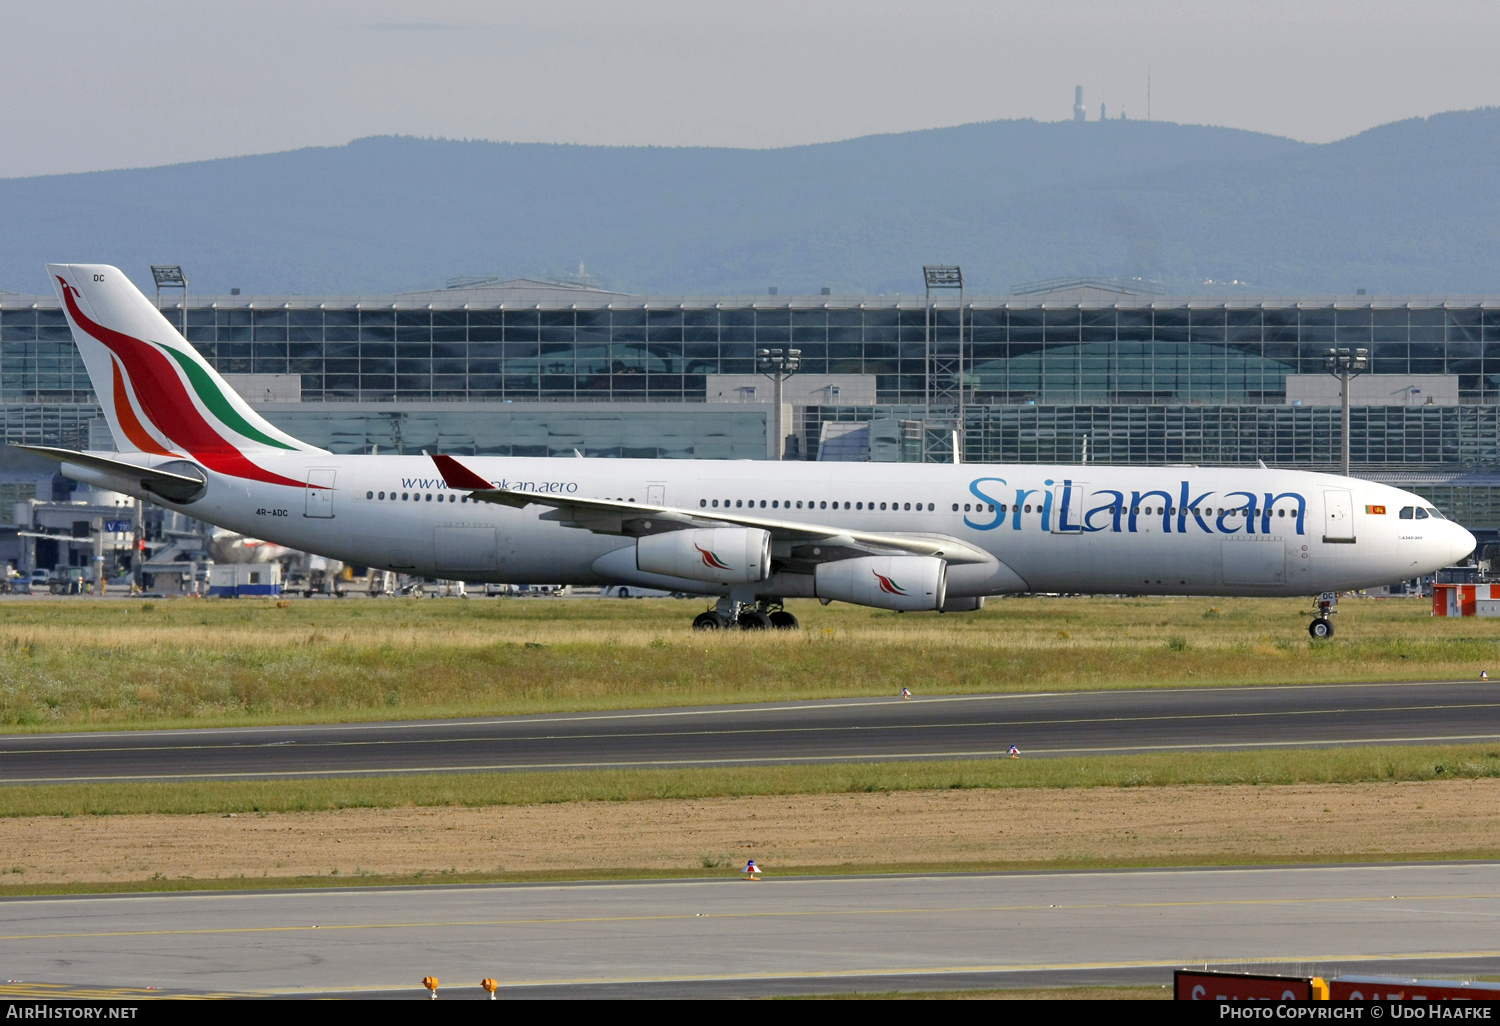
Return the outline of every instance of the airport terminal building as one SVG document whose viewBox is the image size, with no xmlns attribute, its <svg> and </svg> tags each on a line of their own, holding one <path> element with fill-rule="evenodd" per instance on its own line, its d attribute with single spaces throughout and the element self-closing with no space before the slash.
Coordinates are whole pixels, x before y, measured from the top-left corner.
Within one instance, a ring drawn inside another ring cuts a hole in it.
<svg viewBox="0 0 1500 1026">
<path fill-rule="evenodd" d="M 959 302 L 946 294 L 930 307 L 924 295 L 641 297 L 543 281 L 456 282 L 453 288 L 385 296 L 163 296 L 164 313 L 265 417 L 293 434 L 334 451 L 675 458 L 768 459 L 780 448 L 794 459 L 923 459 L 922 425 L 956 417 L 956 408 L 929 398 L 930 351 L 959 344 Z M 1251 464 L 1337 471 L 1341 457 L 1339 385 L 1322 367 L 1332 346 L 1368 348 L 1372 367 L 1352 387 L 1352 472 L 1418 491 L 1472 530 L 1500 529 L 1500 296 L 1171 297 L 1138 293 L 1109 282 L 1076 280 L 1024 295 L 965 298 L 963 305 L 963 457 L 968 462 L 1094 462 L 1118 464 Z M 112 447 L 56 297 L 0 294 L 0 410 L 6 441 L 74 447 Z M 785 385 L 787 439 L 777 444 L 770 381 L 757 375 L 756 350 L 800 349 L 801 371 Z M 951 401 L 957 381 L 932 382 Z"/>
</svg>

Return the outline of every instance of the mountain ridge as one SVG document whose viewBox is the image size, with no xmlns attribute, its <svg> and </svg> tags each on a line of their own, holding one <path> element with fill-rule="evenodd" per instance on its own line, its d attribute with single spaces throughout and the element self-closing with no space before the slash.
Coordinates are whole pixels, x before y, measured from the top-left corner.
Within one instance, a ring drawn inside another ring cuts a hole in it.
<svg viewBox="0 0 1500 1026">
<path fill-rule="evenodd" d="M 1141 121 L 1075 122 L 995 121 L 766 150 L 485 142 L 375 135 L 345 144 L 146 168 L 0 180 L 0 210 L 6 210 L 0 280 L 46 291 L 40 267 L 46 259 L 117 263 L 139 281 L 150 262 L 182 263 L 197 292 L 298 293 L 385 293 L 423 288 L 462 272 L 541 276 L 585 260 L 613 289 L 658 294 L 798 292 L 919 292 L 921 263 L 961 263 L 974 292 L 1003 293 L 1018 281 L 1074 274 L 1156 278 L 1174 292 L 1204 292 L 1206 281 L 1240 280 L 1248 292 L 1491 292 L 1500 267 L 1500 110 L 1490 108 L 1395 121 L 1333 143 L 1313 144 L 1237 130 Z"/>
</svg>

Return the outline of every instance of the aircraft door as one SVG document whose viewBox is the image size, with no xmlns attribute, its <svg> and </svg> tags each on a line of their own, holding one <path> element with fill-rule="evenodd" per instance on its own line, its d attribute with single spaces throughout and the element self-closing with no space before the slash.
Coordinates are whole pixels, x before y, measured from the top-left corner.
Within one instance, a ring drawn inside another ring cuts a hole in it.
<svg viewBox="0 0 1500 1026">
<path fill-rule="evenodd" d="M 1354 531 L 1352 493 L 1346 490 L 1326 490 L 1324 503 L 1325 519 L 1324 543 L 1354 543 L 1356 539 Z"/>
<path fill-rule="evenodd" d="M 1066 481 L 1053 487 L 1053 512 L 1051 526 L 1051 532 L 1055 534 L 1070 534 L 1077 535 L 1082 533 L 1083 519 L 1086 512 L 1085 504 L 1087 500 L 1088 488 L 1086 483 Z"/>
<path fill-rule="evenodd" d="M 310 469 L 307 474 L 307 485 L 305 501 L 305 516 L 311 518 L 334 518 L 333 500 L 336 471 L 332 469 Z"/>
<path fill-rule="evenodd" d="M 665 488 L 664 484 L 648 484 L 647 489 L 646 501 L 648 505 L 665 506 Z"/>
</svg>

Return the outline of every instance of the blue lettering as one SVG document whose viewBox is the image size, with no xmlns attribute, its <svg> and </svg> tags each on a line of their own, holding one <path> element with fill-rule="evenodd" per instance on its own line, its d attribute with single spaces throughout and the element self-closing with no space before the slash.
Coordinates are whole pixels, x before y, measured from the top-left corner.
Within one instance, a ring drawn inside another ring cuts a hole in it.
<svg viewBox="0 0 1500 1026">
<path fill-rule="evenodd" d="M 1304 534 L 1304 525 L 1306 501 L 1302 495 L 1297 493 L 1282 493 L 1275 495 L 1265 492 L 1265 501 L 1263 511 L 1263 520 L 1262 533 L 1270 533 L 1270 520 L 1273 513 L 1273 505 L 1279 500 L 1285 498 L 1295 499 L 1297 503 L 1296 522 L 1296 533 L 1300 535 Z"/>
<path fill-rule="evenodd" d="M 1036 494 L 1035 490 L 1025 490 L 1017 488 L 1016 493 L 1016 499 L 1013 509 L 1012 530 L 1021 530 L 1021 524 L 1022 504 L 1026 498 L 1031 495 Z"/>
<path fill-rule="evenodd" d="M 1051 515 L 1054 497 L 1051 488 L 1054 480 L 1048 479 L 1043 482 L 1048 487 L 1043 493 L 1044 500 L 1042 509 L 1041 524 L 1041 530 L 1048 533 L 1051 529 Z"/>
<path fill-rule="evenodd" d="M 1108 505 L 1093 508 L 1084 516 L 1082 530 L 1089 532 L 1096 532 L 1111 529 L 1117 534 L 1120 530 L 1120 520 L 1123 512 L 1124 500 L 1123 492 L 1108 490 L 1101 490 L 1091 494 L 1096 495 L 1108 495 L 1113 497 L 1112 502 Z M 1092 525 L 1092 519 L 1095 514 L 1107 510 L 1112 511 L 1112 528 L 1096 527 Z"/>
<path fill-rule="evenodd" d="M 1179 533 L 1185 533 L 1185 518 L 1190 513 L 1200 528 L 1207 533 L 1212 533 L 1212 529 L 1204 521 L 1198 511 L 1198 507 L 1201 502 L 1214 493 L 1210 492 L 1204 493 L 1196 498 L 1190 498 L 1190 491 L 1189 482 L 1183 481 L 1181 485 L 1181 501 L 1179 505 L 1177 529 Z"/>
<path fill-rule="evenodd" d="M 545 481 L 541 482 L 529 481 L 511 481 L 507 479 L 503 479 L 494 483 L 497 488 L 508 490 L 544 493 L 575 493 L 579 490 L 577 482 Z"/>
<path fill-rule="evenodd" d="M 1247 511 L 1253 504 L 1256 498 L 1254 494 L 1242 491 L 1235 491 L 1226 494 L 1226 500 L 1236 496 L 1243 497 L 1246 501 L 1243 507 L 1238 507 L 1234 509 L 1226 509 L 1219 517 L 1217 522 L 1218 530 L 1224 533 L 1238 533 L 1240 529 L 1237 523 L 1232 526 L 1226 526 L 1225 522 L 1226 518 L 1233 518 L 1238 508 L 1242 508 Z M 1254 533 L 1254 525 L 1247 513 L 1245 520 L 1245 534 Z"/>
<path fill-rule="evenodd" d="M 1130 533 L 1137 533 L 1137 511 L 1140 507 L 1142 500 L 1158 495 L 1166 504 L 1161 509 L 1163 533 L 1171 533 L 1170 513 L 1168 511 L 1173 500 L 1168 493 L 1158 490 L 1143 492 L 1132 492 L 1131 509 L 1128 529 Z"/>
<path fill-rule="evenodd" d="M 1005 485 L 1006 481 L 1000 478 L 981 478 L 973 481 L 969 486 L 972 494 L 985 503 L 995 507 L 996 512 L 992 520 L 987 523 L 976 523 L 965 516 L 964 521 L 965 525 L 976 530 L 992 530 L 1000 526 L 1004 516 L 999 510 L 999 504 L 990 496 L 979 488 L 982 483 L 993 481 Z M 984 505 L 979 508 L 984 511 Z"/>
<path fill-rule="evenodd" d="M 1058 530 L 1065 533 L 1072 532 L 1080 532 L 1084 529 L 1081 523 L 1069 523 L 1069 516 L 1074 490 L 1071 480 L 1065 479 L 1063 483 L 1063 492 L 1058 517 Z"/>
</svg>

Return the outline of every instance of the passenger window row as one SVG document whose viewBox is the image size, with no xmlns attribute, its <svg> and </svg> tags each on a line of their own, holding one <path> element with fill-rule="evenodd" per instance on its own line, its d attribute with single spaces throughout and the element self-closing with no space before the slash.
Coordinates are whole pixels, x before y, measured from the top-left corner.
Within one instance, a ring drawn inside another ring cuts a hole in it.
<svg viewBox="0 0 1500 1026">
<path fill-rule="evenodd" d="M 1253 516 L 1265 511 L 1254 508 L 1200 508 L 1188 509 L 1189 514 L 1200 516 L 1237 515 Z M 1130 507 L 1131 515 L 1177 515 L 1180 510 L 1176 507 L 1137 507 Z M 996 512 L 997 504 L 969 503 L 959 504 L 955 503 L 951 506 L 954 512 L 963 511 Z M 1124 507 L 1101 507 L 1097 512 L 1106 512 L 1112 515 L 1122 514 Z M 1017 508 L 1000 502 L 997 509 L 1001 513 L 1011 512 Z M 1020 511 L 1026 513 L 1033 513 L 1033 504 L 1024 504 L 1019 507 Z M 1287 513 L 1286 509 L 1273 510 L 1273 515 L 1285 517 Z M 1041 504 L 1036 504 L 1036 513 L 1041 511 Z"/>
<path fill-rule="evenodd" d="M 784 500 L 735 500 L 723 499 L 722 508 L 756 508 L 758 503 L 758 508 L 787 509 L 810 509 L 877 510 L 877 502 L 845 502 L 834 501 L 820 500 L 796 501 Z M 921 511 L 925 508 L 922 502 L 878 502 L 878 509 L 894 511 Z M 721 500 L 700 499 L 700 508 L 721 508 Z M 926 511 L 935 511 L 935 503 L 928 502 L 925 506 Z"/>
<path fill-rule="evenodd" d="M 434 502 L 434 493 L 383 492 L 366 491 L 366 500 Z M 1189 510 L 1193 515 L 1214 516 L 1222 515 L 1254 517 L 1265 511 L 1254 508 L 1211 508 Z M 830 509 L 829 500 L 813 501 L 769 500 L 769 509 Z M 1408 506 L 1399 511 L 1399 519 L 1445 519 L 1437 509 Z M 971 503 L 952 503 L 952 512 L 996 512 L 997 504 Z M 1131 515 L 1178 515 L 1177 507 L 1130 507 Z M 768 508 L 768 500 L 725 500 L 721 501 L 723 508 L 757 508 Z M 923 503 L 879 502 L 878 510 L 903 511 L 923 511 Z M 877 510 L 877 502 L 833 502 L 831 508 L 835 510 Z M 467 495 L 460 496 L 452 493 L 437 493 L 435 501 L 467 504 L 470 500 Z M 700 508 L 720 508 L 721 500 L 700 499 Z M 1104 507 L 1110 515 L 1119 515 L 1124 507 Z M 1014 507 L 999 503 L 998 510 L 1002 514 L 1013 511 Z M 1033 504 L 1022 504 L 1020 512 L 1033 513 Z M 1285 509 L 1273 510 L 1273 515 L 1284 518 L 1288 515 Z M 926 511 L 933 511 L 936 504 L 930 502 L 925 505 Z M 1036 504 L 1036 512 L 1041 512 L 1041 504 Z M 622 497 L 614 501 L 627 501 Z"/>
<path fill-rule="evenodd" d="M 407 492 L 397 493 L 393 491 L 388 494 L 383 491 L 377 492 L 367 491 L 366 496 L 367 500 L 388 501 L 434 501 L 434 493 Z M 451 493 L 437 493 L 436 502 L 465 503 L 470 501 L 467 495 L 461 496 Z"/>
</svg>

